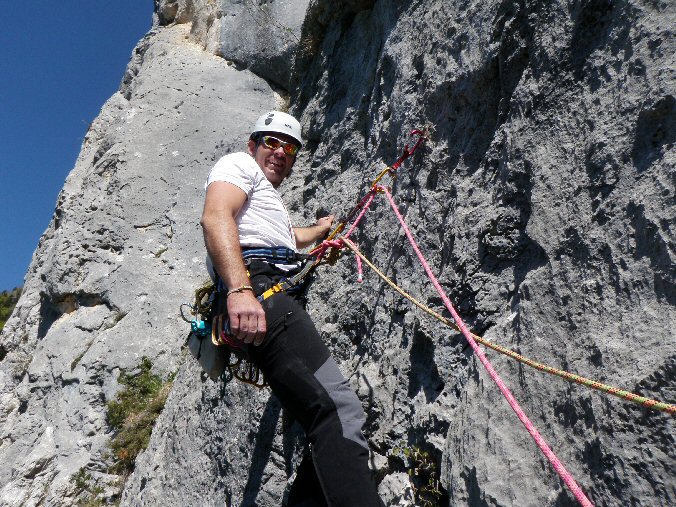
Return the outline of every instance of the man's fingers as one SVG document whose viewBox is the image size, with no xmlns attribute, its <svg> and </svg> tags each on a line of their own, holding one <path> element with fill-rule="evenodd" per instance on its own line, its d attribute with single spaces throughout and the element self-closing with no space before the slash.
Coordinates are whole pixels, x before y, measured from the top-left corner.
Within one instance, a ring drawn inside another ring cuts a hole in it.
<svg viewBox="0 0 676 507">
<path fill-rule="evenodd" d="M 244 341 L 246 343 L 250 343 L 252 338 L 251 337 L 251 328 L 249 316 L 248 314 L 235 314 L 234 317 L 231 317 L 230 326 L 230 334 L 237 339 Z"/>
<path fill-rule="evenodd" d="M 238 298 L 239 294 L 232 294 L 228 301 L 229 314 L 231 321 L 231 335 L 247 344 L 260 345 L 263 341 L 267 330 L 264 310 L 257 300 L 247 301 L 246 297 Z"/>
<path fill-rule="evenodd" d="M 245 316 L 240 316 L 240 328 L 238 338 L 248 344 L 252 343 L 256 346 L 260 345 L 264 339 L 266 331 L 266 325 L 264 312 L 260 311 L 260 315 L 256 313 Z M 243 322 L 247 323 L 244 325 L 241 323 Z"/>
<path fill-rule="evenodd" d="M 240 334 L 239 338 L 245 342 L 243 343 L 251 343 L 254 339 L 256 331 L 257 325 L 257 320 L 255 316 L 249 315 L 241 316 L 239 320 L 246 319 L 246 326 L 240 326 Z"/>
<path fill-rule="evenodd" d="M 257 332 L 254 338 L 253 345 L 257 346 L 261 345 L 265 337 L 266 331 L 267 331 L 266 326 L 266 321 L 264 312 L 260 312 L 262 313 L 258 315 L 257 323 L 258 322 L 257 328 Z"/>
<path fill-rule="evenodd" d="M 238 337 L 240 330 L 240 319 L 238 314 L 234 313 L 229 313 L 228 318 L 229 316 L 229 334 L 235 337 Z"/>
</svg>

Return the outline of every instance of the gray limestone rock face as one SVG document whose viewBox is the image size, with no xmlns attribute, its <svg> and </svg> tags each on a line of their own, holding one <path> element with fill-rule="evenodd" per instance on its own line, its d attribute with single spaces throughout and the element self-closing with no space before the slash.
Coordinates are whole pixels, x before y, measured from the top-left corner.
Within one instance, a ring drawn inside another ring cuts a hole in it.
<svg viewBox="0 0 676 507">
<path fill-rule="evenodd" d="M 676 397 L 674 330 L 676 324 L 674 152 L 674 6 L 664 2 L 429 2 L 376 2 L 370 10 L 333 9 L 333 2 L 317 2 L 309 12 L 316 50 L 296 63 L 291 110 L 301 116 L 309 140 L 307 162 L 299 167 L 287 193 L 295 213 L 346 212 L 365 191 L 380 169 L 397 158 L 411 128 L 431 128 L 430 143 L 402 167 L 392 185 L 396 200 L 455 307 L 474 332 L 542 362 L 671 403 Z M 383 457 L 396 447 L 418 445 L 432 453 L 441 465 L 446 505 L 571 505 L 575 503 L 480 364 L 463 346 L 464 340 L 408 306 L 370 273 L 362 287 L 348 286 L 355 278 L 351 260 L 321 273 L 311 304 L 319 323 L 356 382 L 369 417 L 369 442 Z M 487 351 L 487 355 L 536 426 L 596 505 L 664 505 L 676 502 L 673 416 L 641 408 L 541 373 Z M 380 197 L 354 239 L 396 282 L 434 307 L 443 309 L 384 199 Z M 387 473 L 404 470 L 391 458 Z"/>
<path fill-rule="evenodd" d="M 291 70 L 300 42 L 300 29 L 310 0 L 277 0 L 261 2 L 254 0 L 230 0 L 223 2 L 224 15 L 221 21 L 221 39 L 220 52 L 224 58 L 233 60 L 238 64 L 267 79 L 279 87 L 288 90 Z"/>
<path fill-rule="evenodd" d="M 192 22 L 191 35 L 209 51 L 235 63 L 238 68 L 246 68 L 284 90 L 288 90 L 291 70 L 300 41 L 301 26 L 310 0 L 157 0 L 156 5 L 156 20 L 161 25 Z"/>
<path fill-rule="evenodd" d="M 109 100 L 87 134 L 78 160 L 59 196 L 53 220 L 41 240 L 26 278 L 23 296 L 2 334 L 2 345 L 9 352 L 0 364 L 0 462 L 7 464 L 0 471 L 0 504 L 10 506 L 43 505 L 72 505 L 72 476 L 81 468 L 104 471 L 111 433 L 105 418 L 105 403 L 116 394 L 119 371 L 136 367 L 141 356 L 150 356 L 158 372 L 175 372 L 184 361 L 182 347 L 188 329 L 178 316 L 178 307 L 207 276 L 204 267 L 204 250 L 199 223 L 205 178 L 214 162 L 227 152 L 240 149 L 261 109 L 274 107 L 275 95 L 265 81 L 246 71 L 238 71 L 189 40 L 188 24 L 152 31 L 135 49 L 122 90 Z"/>
<path fill-rule="evenodd" d="M 676 10 L 669 2 L 457 1 L 262 1 L 156 0 L 155 28 L 135 49 L 118 94 L 111 97 L 92 126 L 28 272 L 23 295 L 0 337 L 6 356 L 0 363 L 0 461 L 0 505 L 75 505 L 72 477 L 82 466 L 110 485 L 105 404 L 119 391 L 118 373 L 148 355 L 159 373 L 177 372 L 173 390 L 122 494 L 121 506 L 278 506 L 283 504 L 305 439 L 268 391 L 206 377 L 182 347 L 187 330 L 177 308 L 206 277 L 199 220 L 205 176 L 219 156 L 242 148 L 257 115 L 281 103 L 269 82 L 290 91 L 291 112 L 300 118 L 307 143 L 289 179 L 280 187 L 295 224 L 304 225 L 329 212 L 343 218 L 385 166 L 398 158 L 412 128 L 429 128 L 431 139 L 386 182 L 445 291 L 472 332 L 543 363 L 662 401 L 676 402 L 676 267 L 675 43 Z M 440 492 L 433 505 L 564 506 L 577 504 L 518 420 L 462 336 L 415 309 L 365 267 L 364 284 L 357 284 L 353 256 L 344 254 L 334 266 L 321 266 L 309 293 L 308 310 L 362 403 L 368 418 L 365 429 L 380 493 L 388 506 L 423 505 L 414 488 L 421 465 L 410 458 L 418 450 L 438 473 Z M 528 416 L 595 505 L 676 505 L 674 418 L 550 376 L 487 350 L 486 354 Z M 351 239 L 395 282 L 438 311 L 445 312 L 382 194 Z"/>
</svg>

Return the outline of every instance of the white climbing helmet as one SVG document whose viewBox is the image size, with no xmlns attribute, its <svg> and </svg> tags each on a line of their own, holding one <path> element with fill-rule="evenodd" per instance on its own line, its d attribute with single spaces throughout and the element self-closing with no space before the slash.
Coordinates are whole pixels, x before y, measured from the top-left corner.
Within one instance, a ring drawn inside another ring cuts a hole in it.
<svg viewBox="0 0 676 507">
<path fill-rule="evenodd" d="M 263 132 L 278 133 L 285 134 L 296 140 L 300 147 L 302 144 L 301 127 L 299 122 L 292 116 L 286 113 L 278 111 L 270 111 L 260 116 L 256 122 L 252 134 Z"/>
</svg>

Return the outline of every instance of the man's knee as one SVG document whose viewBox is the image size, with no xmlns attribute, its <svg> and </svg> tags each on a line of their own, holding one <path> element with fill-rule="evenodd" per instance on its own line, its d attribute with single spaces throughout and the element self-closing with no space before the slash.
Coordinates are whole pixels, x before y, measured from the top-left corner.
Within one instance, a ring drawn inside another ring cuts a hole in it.
<svg viewBox="0 0 676 507">
<path fill-rule="evenodd" d="M 332 402 L 335 407 L 342 429 L 343 437 L 353 441 L 367 449 L 367 444 L 362 432 L 362 428 L 365 422 L 365 415 L 360 402 L 358 398 L 341 372 L 333 358 L 329 357 L 321 367 L 315 372 L 314 376 L 326 391 Z"/>
</svg>

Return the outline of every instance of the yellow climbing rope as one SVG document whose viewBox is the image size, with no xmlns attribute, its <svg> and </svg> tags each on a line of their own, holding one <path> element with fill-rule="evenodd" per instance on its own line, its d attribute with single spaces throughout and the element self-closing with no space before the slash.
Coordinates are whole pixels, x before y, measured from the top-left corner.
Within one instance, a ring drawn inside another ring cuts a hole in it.
<svg viewBox="0 0 676 507">
<path fill-rule="evenodd" d="M 588 379 L 579 375 L 545 365 L 521 355 L 511 350 L 496 344 L 476 335 L 471 335 L 476 341 L 489 348 L 514 359 L 533 368 L 565 379 L 620 398 L 635 403 L 644 407 L 666 412 L 670 414 L 676 414 L 676 405 L 658 401 L 641 396 L 631 392 Z M 346 237 L 340 236 L 337 238 L 348 247 L 384 281 L 398 293 L 426 313 L 455 330 L 460 331 L 455 323 L 436 312 L 410 295 L 390 279 L 369 260 L 365 257 L 354 243 Z"/>
</svg>

